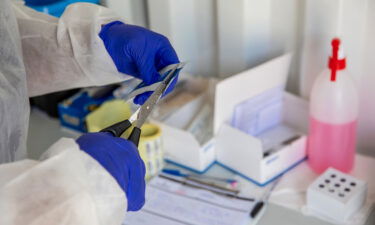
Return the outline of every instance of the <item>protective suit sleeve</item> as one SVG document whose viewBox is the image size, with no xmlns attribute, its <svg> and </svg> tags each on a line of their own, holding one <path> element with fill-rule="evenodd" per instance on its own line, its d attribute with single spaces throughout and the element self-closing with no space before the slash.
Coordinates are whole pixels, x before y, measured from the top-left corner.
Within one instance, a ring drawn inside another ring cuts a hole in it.
<svg viewBox="0 0 375 225">
<path fill-rule="evenodd" d="M 0 224 L 5 225 L 34 225 L 38 224 L 81 225 L 104 225 L 109 224 L 120 225 L 124 219 L 127 207 L 127 200 L 125 194 L 116 181 L 99 163 L 83 151 L 81 151 L 73 139 L 62 138 L 57 142 L 42 156 L 43 160 L 39 161 L 26 160 L 13 163 L 4 164 L 0 165 L 0 210 Z M 5 175 L 10 173 L 12 176 Z"/>
<path fill-rule="evenodd" d="M 98 35 L 103 25 L 115 20 L 119 20 L 112 11 L 107 8 L 93 4 L 85 3 L 76 3 L 67 7 L 63 14 L 59 19 L 36 11 L 19 3 L 12 3 L 16 14 L 21 39 L 23 55 L 27 76 L 27 83 L 29 96 L 34 96 L 62 90 L 80 87 L 104 85 L 122 81 L 130 78 L 128 75 L 118 72 L 102 41 Z"/>
</svg>

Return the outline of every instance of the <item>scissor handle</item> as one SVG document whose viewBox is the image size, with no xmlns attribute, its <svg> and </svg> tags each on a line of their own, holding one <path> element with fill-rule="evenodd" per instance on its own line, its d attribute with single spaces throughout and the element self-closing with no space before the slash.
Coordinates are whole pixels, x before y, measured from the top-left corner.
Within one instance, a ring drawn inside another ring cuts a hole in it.
<svg viewBox="0 0 375 225">
<path fill-rule="evenodd" d="M 129 120 L 125 120 L 120 122 L 119 122 L 101 130 L 100 132 L 108 132 L 112 134 L 112 135 L 116 137 L 120 137 L 126 130 L 132 126 L 131 122 Z"/>
<path fill-rule="evenodd" d="M 128 139 L 130 141 L 134 143 L 137 148 L 138 146 L 141 134 L 141 129 L 137 127 L 134 127 Z"/>
<path fill-rule="evenodd" d="M 124 132 L 132 126 L 131 122 L 129 120 L 125 120 L 112 125 L 108 127 L 101 130 L 100 132 L 108 132 L 112 134 L 112 135 L 116 137 L 120 137 Z M 130 141 L 137 147 L 138 147 L 139 142 L 141 133 L 141 129 L 137 127 L 134 127 L 128 139 Z"/>
</svg>

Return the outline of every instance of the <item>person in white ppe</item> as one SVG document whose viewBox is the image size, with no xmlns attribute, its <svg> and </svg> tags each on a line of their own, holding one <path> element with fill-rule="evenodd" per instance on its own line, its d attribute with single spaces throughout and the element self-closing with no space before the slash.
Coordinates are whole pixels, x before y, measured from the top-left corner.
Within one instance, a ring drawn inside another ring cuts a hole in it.
<svg viewBox="0 0 375 225">
<path fill-rule="evenodd" d="M 15 3 L 8 0 L 0 0 L 0 184 L 0 225 L 78 224 L 103 225 L 117 225 L 122 223 L 127 211 L 137 211 L 143 206 L 145 199 L 144 165 L 134 145 L 127 140 L 111 136 L 109 133 L 92 133 L 84 134 L 77 140 L 62 138 L 54 144 L 44 153 L 39 161 L 26 159 L 26 145 L 29 111 L 29 97 L 72 88 L 110 84 L 135 77 L 151 84 L 159 79 L 158 71 L 167 65 L 179 62 L 178 57 L 166 37 L 143 28 L 126 24 L 118 18 L 107 8 L 87 3 L 79 3 L 70 5 L 59 19 L 35 11 L 19 3 Z M 135 98 L 135 103 L 142 105 L 149 95 L 144 94 Z"/>
</svg>

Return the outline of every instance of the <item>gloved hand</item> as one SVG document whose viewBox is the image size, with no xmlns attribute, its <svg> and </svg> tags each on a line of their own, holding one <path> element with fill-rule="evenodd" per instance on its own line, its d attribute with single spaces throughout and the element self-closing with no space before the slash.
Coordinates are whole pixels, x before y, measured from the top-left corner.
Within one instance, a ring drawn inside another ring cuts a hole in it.
<svg viewBox="0 0 375 225">
<path fill-rule="evenodd" d="M 76 140 L 81 149 L 100 163 L 116 180 L 126 194 L 128 202 L 128 211 L 136 211 L 142 208 L 145 202 L 145 165 L 140 157 L 136 147 L 133 143 L 122 138 L 114 137 L 112 134 L 104 132 L 100 132 L 98 133 L 88 133 L 83 135 Z"/>
<path fill-rule="evenodd" d="M 119 21 L 115 21 L 103 26 L 99 35 L 116 66 L 118 71 L 133 76 L 142 80 L 148 85 L 160 81 L 160 75 L 158 71 L 171 64 L 179 63 L 179 60 L 175 51 L 167 38 L 162 35 L 138 26 L 125 24 Z M 152 93 L 151 91 L 138 96 L 134 99 L 134 103 L 139 104 L 143 104 Z M 177 81 L 178 77 L 176 77 L 165 92 L 167 94 L 172 91 Z"/>
</svg>

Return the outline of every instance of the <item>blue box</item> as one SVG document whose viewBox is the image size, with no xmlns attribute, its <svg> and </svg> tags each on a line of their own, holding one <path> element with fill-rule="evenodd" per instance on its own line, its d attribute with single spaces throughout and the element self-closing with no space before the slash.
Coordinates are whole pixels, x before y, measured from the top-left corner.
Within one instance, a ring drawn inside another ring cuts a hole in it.
<svg viewBox="0 0 375 225">
<path fill-rule="evenodd" d="M 32 8 L 37 11 L 45 13 L 56 17 L 60 17 L 63 13 L 66 7 L 71 4 L 73 3 L 82 2 L 86 2 L 95 4 L 99 4 L 100 1 L 98 0 L 60 0 L 53 3 L 42 5 L 35 5 L 27 4 L 28 7 Z"/>
<path fill-rule="evenodd" d="M 114 98 L 112 92 L 98 98 L 94 98 L 89 95 L 87 91 L 84 90 L 79 92 L 71 97 L 65 100 L 58 105 L 59 118 L 62 126 L 63 126 L 82 132 L 87 132 L 86 124 L 85 122 L 86 116 L 97 108 L 103 103 Z"/>
</svg>

